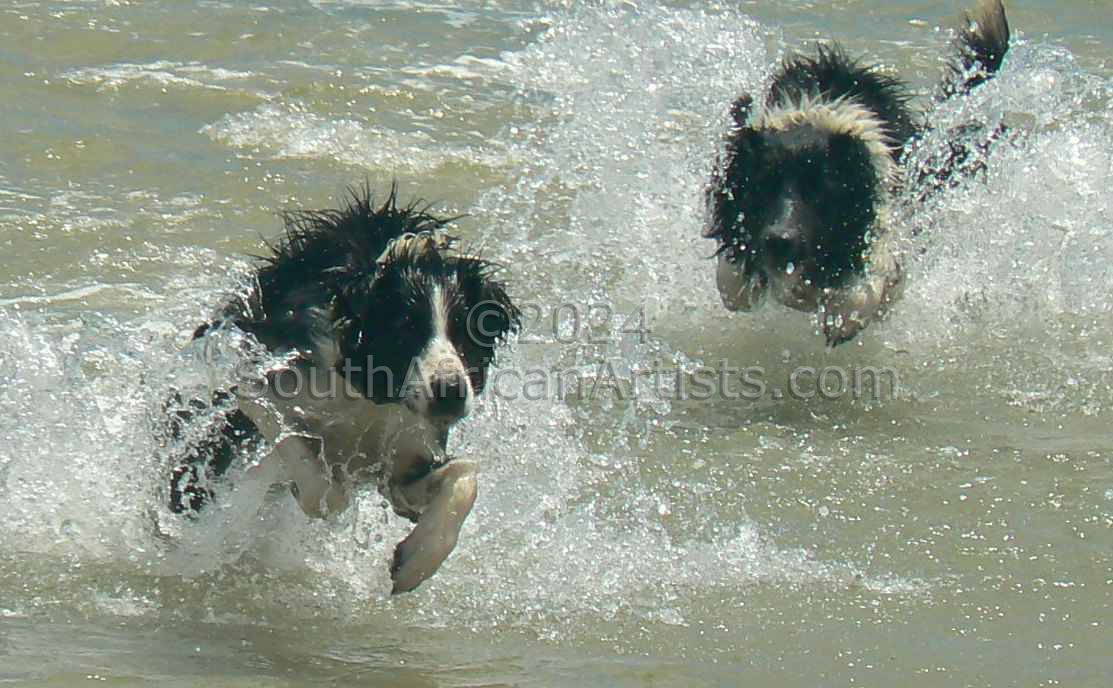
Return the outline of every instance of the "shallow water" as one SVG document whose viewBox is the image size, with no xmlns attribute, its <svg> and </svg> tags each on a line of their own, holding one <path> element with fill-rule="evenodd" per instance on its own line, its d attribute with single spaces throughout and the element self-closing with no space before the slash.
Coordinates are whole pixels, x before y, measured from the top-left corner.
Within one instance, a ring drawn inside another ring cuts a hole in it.
<svg viewBox="0 0 1113 688">
<path fill-rule="evenodd" d="M 773 308 L 751 317 L 726 315 L 715 292 L 699 201 L 732 96 L 759 87 L 784 51 L 832 35 L 929 91 L 940 70 L 959 3 L 636 3 L 210 2 L 17 2 L 0 9 L 0 99 L 6 132 L 0 146 L 0 537 L 0 681 L 64 685 L 95 679 L 110 683 L 462 686 L 559 685 L 1110 685 L 1113 587 L 1113 311 L 1109 304 L 1113 234 L 1108 8 L 1102 2 L 1011 2 L 1018 39 L 999 80 L 939 116 L 1009 122 L 1021 135 L 993 151 L 986 175 L 900 217 L 910 258 L 908 291 L 892 319 L 831 353 L 805 317 Z M 164 478 L 149 427 L 168 386 L 220 385 L 235 356 L 186 348 L 192 328 L 237 288 L 284 208 L 332 205 L 353 182 L 384 188 L 394 179 L 447 214 L 468 213 L 459 230 L 486 255 L 503 262 L 528 323 L 501 370 L 588 379 L 580 394 L 518 390 L 511 376 L 453 436 L 450 451 L 482 462 L 481 497 L 448 564 L 415 594 L 390 598 L 386 562 L 406 527 L 371 494 L 333 523 L 307 522 L 289 499 L 263 505 L 241 493 L 198 524 L 173 523 L 157 497 Z M 722 363 L 763 369 L 766 390 L 758 399 L 686 399 L 676 388 L 698 369 Z M 859 372 L 887 374 L 879 393 L 834 394 L 813 385 Z M 815 369 L 791 395 L 792 373 Z M 173 532 L 173 546 L 155 536 L 156 524 Z"/>
</svg>

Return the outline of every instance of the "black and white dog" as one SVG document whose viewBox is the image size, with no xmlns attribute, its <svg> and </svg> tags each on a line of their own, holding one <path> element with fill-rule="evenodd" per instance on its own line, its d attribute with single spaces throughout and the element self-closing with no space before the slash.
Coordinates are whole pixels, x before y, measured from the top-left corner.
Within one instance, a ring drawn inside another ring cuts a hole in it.
<svg viewBox="0 0 1113 688">
<path fill-rule="evenodd" d="M 476 498 L 477 464 L 448 458 L 445 453 L 448 431 L 468 412 L 484 385 L 498 347 L 519 325 L 520 316 L 490 262 L 456 249 L 456 240 L 442 231 L 449 220 L 432 216 L 424 205 L 399 206 L 394 189 L 382 204 L 373 204 L 369 191 L 354 192 L 344 209 L 286 213 L 286 235 L 256 273 L 254 288 L 244 297 L 231 300 L 218 319 L 197 329 L 194 339 L 207 338 L 233 327 L 282 363 L 205 401 L 174 398 L 168 406 L 169 439 L 189 437 L 189 424 L 204 416 L 209 424 L 202 437 L 184 442 L 173 461 L 169 500 L 173 512 L 193 514 L 218 495 L 214 492 L 238 458 L 262 447 L 267 456 L 244 475 L 271 484 L 287 483 L 305 514 L 320 518 L 347 508 L 354 485 L 371 481 L 399 514 L 417 522 L 414 530 L 396 547 L 391 571 L 394 593 L 412 590 L 434 573 L 455 547 L 460 529 Z"/>
<path fill-rule="evenodd" d="M 728 133 L 725 150 L 706 192 L 709 220 L 704 235 L 718 242 L 717 286 L 727 309 L 746 312 L 760 305 L 767 295 L 793 309 L 815 313 L 828 344 L 834 346 L 852 339 L 872 321 L 884 316 L 899 292 L 903 274 L 887 219 L 893 200 L 918 182 L 923 188 L 911 191 L 922 201 L 928 190 L 946 187 L 955 177 L 977 171 L 974 150 L 984 150 L 1000 131 L 972 140 L 969 131 L 951 140 L 949 150 L 929 157 L 913 175 L 906 169 L 909 152 L 928 128 L 918 123 L 908 103 L 910 94 L 904 83 L 861 64 L 836 47 L 819 48 L 816 56 L 792 56 L 777 70 L 762 108 L 757 111 L 749 94 L 738 98 L 732 108 L 733 127 Z M 996 73 L 1009 46 L 1009 28 L 1001 0 L 980 0 L 958 39 L 959 56 L 940 90 L 940 99 L 964 95 Z"/>
</svg>

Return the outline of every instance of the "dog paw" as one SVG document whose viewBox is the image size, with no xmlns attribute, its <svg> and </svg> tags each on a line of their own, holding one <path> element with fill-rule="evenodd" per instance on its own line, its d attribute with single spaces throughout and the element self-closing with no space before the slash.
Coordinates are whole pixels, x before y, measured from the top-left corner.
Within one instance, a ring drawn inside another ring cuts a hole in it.
<svg viewBox="0 0 1113 688">
<path fill-rule="evenodd" d="M 850 288 L 839 290 L 834 290 L 827 294 L 819 310 L 819 326 L 826 338 L 828 346 L 834 347 L 854 339 L 869 323 L 885 317 L 900 281 L 899 267 L 894 266 L 890 273 L 867 280 Z"/>
<path fill-rule="evenodd" d="M 428 502 L 424 504 L 416 526 L 410 534 L 396 546 L 391 563 L 392 595 L 411 591 L 435 573 L 456 546 L 460 530 L 476 499 L 478 466 L 469 461 L 459 461 L 445 465 L 419 482 L 425 484 L 411 487 L 414 491 L 429 495 Z"/>
<path fill-rule="evenodd" d="M 829 304 L 820 310 L 820 327 L 826 339 L 827 346 L 833 348 L 854 339 L 867 325 L 868 319 L 864 318 L 859 310 L 854 310 L 835 307 Z"/>
<path fill-rule="evenodd" d="M 724 254 L 719 256 L 717 274 L 717 284 L 724 307 L 731 312 L 750 311 L 760 305 L 767 291 L 767 281 L 761 273 L 749 274 L 745 268 L 745 260 L 740 264 L 734 263 Z"/>
</svg>

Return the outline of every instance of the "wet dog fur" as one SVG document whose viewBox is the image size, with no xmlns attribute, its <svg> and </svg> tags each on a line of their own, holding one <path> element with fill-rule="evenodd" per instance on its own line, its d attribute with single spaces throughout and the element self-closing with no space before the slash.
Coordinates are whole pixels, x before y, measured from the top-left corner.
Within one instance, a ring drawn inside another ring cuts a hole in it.
<svg viewBox="0 0 1113 688">
<path fill-rule="evenodd" d="M 852 340 L 867 324 L 884 317 L 898 296 L 902 282 L 902 268 L 888 221 L 894 197 L 909 190 L 906 155 L 932 123 L 920 123 L 909 105 L 910 92 L 903 82 L 860 63 L 837 46 L 819 48 L 815 56 L 795 55 L 780 65 L 761 108 L 745 93 L 731 106 L 732 126 L 706 192 L 709 219 L 704 235 L 717 241 L 717 286 L 724 304 L 731 311 L 751 311 L 769 297 L 789 308 L 817 314 L 818 325 L 830 347 Z M 1001 0 L 980 0 L 958 36 L 957 55 L 939 91 L 938 101 L 962 96 L 992 77 L 1001 65 L 1009 45 L 1009 28 Z M 949 138 L 949 149 L 933 155 L 911 175 L 920 201 L 960 177 L 978 172 L 982 154 L 1001 133 L 976 130 Z"/>
<path fill-rule="evenodd" d="M 380 205 L 366 189 L 353 193 L 344 208 L 286 213 L 286 233 L 257 271 L 249 295 L 230 301 L 217 319 L 198 328 L 194 339 L 203 340 L 231 327 L 263 348 L 271 360 L 282 361 L 257 379 L 243 381 L 206 399 L 185 399 L 175 393 L 166 407 L 166 441 L 179 449 L 172 461 L 168 500 L 171 511 L 192 516 L 220 497 L 220 486 L 237 460 L 263 448 L 267 457 L 240 476 L 288 486 L 308 516 L 324 517 L 347 508 L 356 485 L 375 484 L 397 513 L 417 523 L 411 534 L 396 547 L 391 572 L 394 593 L 412 590 L 434 573 L 453 549 L 461 527 L 475 500 L 478 466 L 472 461 L 452 460 L 444 452 L 450 427 L 469 413 L 476 396 L 482 392 L 497 349 L 519 325 L 520 316 L 491 262 L 456 249 L 456 239 L 443 231 L 450 220 L 433 216 L 424 205 L 399 206 L 394 188 Z M 203 419 L 209 424 L 200 438 L 191 435 L 189 425 Z"/>
</svg>

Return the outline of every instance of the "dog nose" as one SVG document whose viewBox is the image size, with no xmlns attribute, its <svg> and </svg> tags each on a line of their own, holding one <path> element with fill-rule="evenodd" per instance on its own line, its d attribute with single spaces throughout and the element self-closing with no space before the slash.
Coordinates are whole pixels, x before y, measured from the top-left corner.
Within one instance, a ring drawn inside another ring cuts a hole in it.
<svg viewBox="0 0 1113 688">
<path fill-rule="evenodd" d="M 431 409 L 434 414 L 442 417 L 459 418 L 465 415 L 467 411 L 468 389 L 466 381 L 461 376 L 456 375 L 448 377 L 433 378 L 431 385 Z"/>
<path fill-rule="evenodd" d="M 796 251 L 796 243 L 793 239 L 778 235 L 774 235 L 767 238 L 765 243 L 767 251 L 774 264 L 784 264 L 790 261 Z"/>
</svg>

